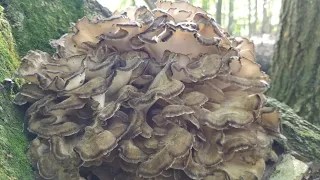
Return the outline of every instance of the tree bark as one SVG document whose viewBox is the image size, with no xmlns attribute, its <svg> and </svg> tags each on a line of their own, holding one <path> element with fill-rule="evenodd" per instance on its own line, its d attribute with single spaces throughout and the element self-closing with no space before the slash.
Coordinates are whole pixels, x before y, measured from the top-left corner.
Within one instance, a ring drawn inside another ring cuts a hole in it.
<svg viewBox="0 0 320 180">
<path fill-rule="evenodd" d="M 261 32 L 262 34 L 267 33 L 268 16 L 267 11 L 267 0 L 264 0 L 263 3 L 263 16 L 262 21 Z"/>
<path fill-rule="evenodd" d="M 320 1 L 314 0 L 307 1 L 303 0 L 284 0 L 281 12 L 281 26 L 279 38 L 273 59 L 273 63 L 270 72 L 272 84 L 269 95 L 291 106 L 298 115 L 315 124 L 320 125 L 320 42 L 320 35 L 319 31 L 320 27 L 320 19 L 319 15 L 320 11 Z"/>
<path fill-rule="evenodd" d="M 156 1 L 154 0 L 145 0 L 145 2 L 150 9 L 152 9 L 156 8 L 156 4 L 155 6 Z"/>
<path fill-rule="evenodd" d="M 254 36 L 257 32 L 257 28 L 258 18 L 258 0 L 255 0 L 255 10 L 254 19 L 255 19 L 252 25 L 252 34 L 254 34 Z"/>
<path fill-rule="evenodd" d="M 320 163 L 320 151 L 319 147 L 320 141 L 320 127 L 317 126 L 305 120 L 296 114 L 294 112 L 290 107 L 285 104 L 280 102 L 273 98 L 267 97 L 267 106 L 275 107 L 280 112 L 281 124 L 281 131 L 283 135 L 288 139 L 286 140 L 277 139 L 275 145 L 273 146 L 277 146 L 276 151 L 285 151 L 282 153 L 294 153 L 293 155 L 300 160 L 304 162 L 316 161 Z"/>
<path fill-rule="evenodd" d="M 216 5 L 216 20 L 218 24 L 221 24 L 222 16 L 222 0 L 218 0 L 218 1 Z"/>
<path fill-rule="evenodd" d="M 228 25 L 228 31 L 231 35 L 233 33 L 234 29 L 234 17 L 233 19 L 234 15 L 233 17 L 234 6 L 233 8 L 234 4 L 234 0 L 229 0 L 229 10 Z"/>
<path fill-rule="evenodd" d="M 248 36 L 251 37 L 252 31 L 251 16 L 251 0 L 248 0 L 248 9 L 249 7 L 248 14 L 248 27 L 249 33 L 248 31 Z"/>
</svg>

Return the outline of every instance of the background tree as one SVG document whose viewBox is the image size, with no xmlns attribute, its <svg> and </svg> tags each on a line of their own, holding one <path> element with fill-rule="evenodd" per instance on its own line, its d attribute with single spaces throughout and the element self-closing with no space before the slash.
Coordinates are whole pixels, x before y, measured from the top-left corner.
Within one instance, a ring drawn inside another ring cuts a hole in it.
<svg viewBox="0 0 320 180">
<path fill-rule="evenodd" d="M 255 5 L 254 9 L 255 7 L 254 21 L 252 25 L 252 34 L 254 34 L 255 36 L 258 22 L 258 0 L 255 0 Z"/>
<path fill-rule="evenodd" d="M 270 23 L 271 17 L 270 13 L 271 5 L 271 0 L 263 0 L 263 15 L 262 22 L 261 33 L 263 34 L 272 32 L 271 31 L 271 21 Z"/>
<path fill-rule="evenodd" d="M 145 2 L 150 9 L 154 9 L 156 7 L 155 2 L 156 4 L 156 0 L 145 0 Z"/>
<path fill-rule="evenodd" d="M 221 24 L 222 20 L 222 0 L 218 0 L 216 4 L 216 20 L 218 24 Z"/>
<path fill-rule="evenodd" d="M 252 1 L 248 0 L 248 30 L 249 30 L 248 34 L 249 38 L 252 34 L 252 30 L 251 17 L 251 9 L 252 11 L 251 6 L 251 2 Z"/>
<path fill-rule="evenodd" d="M 293 108 L 297 114 L 305 118 L 311 122 L 320 125 L 320 35 L 319 31 L 320 27 L 320 19 L 319 15 L 320 11 L 320 1 L 316 0 L 283 0 L 281 19 L 280 39 L 277 43 L 276 49 L 270 74 L 273 82 L 269 94 L 279 100 L 284 102 Z"/>
<path fill-rule="evenodd" d="M 233 10 L 234 12 L 234 0 L 229 0 L 229 8 L 228 23 L 228 32 L 231 33 L 233 32 L 234 28 L 234 19 L 233 12 L 234 14 Z"/>
</svg>

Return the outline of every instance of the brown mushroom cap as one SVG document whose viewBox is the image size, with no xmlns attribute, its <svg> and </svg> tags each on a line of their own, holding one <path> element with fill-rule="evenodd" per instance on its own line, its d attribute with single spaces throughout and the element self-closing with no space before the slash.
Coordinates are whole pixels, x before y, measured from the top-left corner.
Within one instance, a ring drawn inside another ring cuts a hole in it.
<svg viewBox="0 0 320 180">
<path fill-rule="evenodd" d="M 218 167 L 212 166 L 206 166 L 202 164 L 195 162 L 195 161 L 192 156 L 192 153 L 188 153 L 190 154 L 187 156 L 186 166 L 183 170 L 187 175 L 189 177 L 192 179 L 197 179 L 210 176 L 214 176 L 216 173 L 222 171 L 217 168 Z"/>
<path fill-rule="evenodd" d="M 30 117 L 29 125 L 28 130 L 31 132 L 38 134 L 40 137 L 47 138 L 58 135 L 61 136 L 69 136 L 74 134 L 80 131 L 81 127 L 81 126 L 76 123 L 72 122 L 69 121 L 68 117 L 63 117 L 59 118 L 52 116 L 48 118 L 38 119 L 40 118 L 34 115 Z"/>
<path fill-rule="evenodd" d="M 82 160 L 87 161 L 91 161 L 99 158 L 107 154 L 117 146 L 117 144 L 116 137 L 109 131 L 105 130 L 101 132 L 93 132 L 96 130 L 87 128 L 85 133 L 78 144 L 75 147 L 75 151 L 78 152 Z"/>
<path fill-rule="evenodd" d="M 136 109 L 136 108 L 140 109 L 151 105 L 160 98 L 167 99 L 173 98 L 174 97 L 181 93 L 182 90 L 183 92 L 184 87 L 183 83 L 177 80 L 168 77 L 168 73 L 170 65 L 168 64 L 162 71 L 158 73 L 158 74 L 150 85 L 147 92 L 142 96 L 137 98 L 135 98 L 129 101 L 130 106 Z"/>
<path fill-rule="evenodd" d="M 143 162 L 148 157 L 146 153 L 139 149 L 139 147 L 135 146 L 132 140 L 126 140 L 122 142 L 119 148 L 120 153 L 119 156 L 125 161 L 130 163 L 134 163 Z"/>
<path fill-rule="evenodd" d="M 192 146 L 194 140 L 191 134 L 187 131 L 182 128 L 176 127 L 172 127 L 174 128 L 170 129 L 167 135 L 162 138 L 160 147 L 161 147 L 157 153 L 152 156 L 152 158 L 140 164 L 138 171 L 138 173 L 145 177 L 153 177 L 158 175 L 164 170 L 168 168 L 173 163 L 175 158 L 178 158 L 182 156 L 188 152 L 188 151 Z"/>
<path fill-rule="evenodd" d="M 48 94 L 45 91 L 35 84 L 34 84 L 26 83 L 28 84 L 24 84 L 21 88 L 20 91 L 17 95 L 14 100 L 15 104 L 22 105 L 28 102 L 34 103 L 35 101 L 39 100 Z"/>
<path fill-rule="evenodd" d="M 265 163 L 264 159 L 251 160 L 253 161 L 251 162 L 249 161 L 240 155 L 239 155 L 231 161 L 222 163 L 221 168 L 222 169 L 227 172 L 228 172 L 229 177 L 233 179 L 249 179 L 247 180 L 261 179 L 262 176 L 265 169 Z"/>
<path fill-rule="evenodd" d="M 72 32 L 50 42 L 51 46 L 57 50 L 53 56 L 41 51 L 31 51 L 23 58 L 17 73 L 28 82 L 21 89 L 14 100 L 18 105 L 29 104 L 25 117 L 28 130 L 38 136 L 32 143 L 28 152 L 33 167 L 37 169 L 39 179 L 60 179 L 80 180 L 94 178 L 102 180 L 113 179 L 158 179 L 173 180 L 202 179 L 206 180 L 261 179 L 267 159 L 276 160 L 277 156 L 272 150 L 273 138 L 281 137 L 279 115 L 276 111 L 265 106 L 265 98 L 263 94 L 269 86 L 269 79 L 256 62 L 254 54 L 254 44 L 247 38 L 233 38 L 205 11 L 186 2 L 172 2 L 158 1 L 154 10 L 148 10 L 145 6 L 128 8 L 121 12 L 116 10 L 110 18 L 98 18 L 91 20 L 85 17 L 70 27 Z"/>
<path fill-rule="evenodd" d="M 204 145 L 199 149 L 200 150 L 195 152 L 195 160 L 200 163 L 205 165 L 206 166 L 213 166 L 219 163 L 223 160 L 222 143 L 224 136 L 222 131 L 216 131 L 218 132 L 213 131 L 208 128 L 207 128 L 205 129 L 204 130 L 204 135 L 206 139 L 207 140 L 203 143 Z"/>
</svg>

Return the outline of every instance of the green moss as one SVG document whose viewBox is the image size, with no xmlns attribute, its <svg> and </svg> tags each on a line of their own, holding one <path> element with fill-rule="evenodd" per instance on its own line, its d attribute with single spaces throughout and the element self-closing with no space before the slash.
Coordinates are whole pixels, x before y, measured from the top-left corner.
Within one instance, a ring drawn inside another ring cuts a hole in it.
<svg viewBox="0 0 320 180">
<path fill-rule="evenodd" d="M 53 1 L 49 0 L 0 0 L 0 3 L 6 5 L 5 11 L 8 19 L 13 27 L 13 32 L 16 42 L 20 56 L 24 56 L 29 50 L 37 49 L 48 52 L 53 52 L 53 50 L 49 44 L 49 40 L 59 38 L 63 33 L 67 32 L 70 25 L 69 23 L 76 21 L 80 18 L 84 16 L 83 4 L 83 0 L 57 0 Z"/>
<path fill-rule="evenodd" d="M 0 69 L 0 81 L 1 81 L 6 77 L 10 77 L 11 72 L 17 68 L 19 63 L 17 54 L 16 54 L 15 50 L 14 43 L 11 32 L 10 24 L 3 17 L 2 13 L 0 13 L 0 30 L 1 28 L 0 35 L 0 60 L 1 64 Z"/>
<path fill-rule="evenodd" d="M 21 121 L 23 113 L 16 107 L 11 103 L 7 92 L 2 92 L 0 96 L 0 104 L 1 102 L 0 111 L 0 179 L 14 179 L 33 180 L 33 174 L 29 163 L 25 155 L 25 150 L 27 146 L 27 141 L 26 137 L 23 132 L 23 126 Z"/>
<path fill-rule="evenodd" d="M 320 142 L 320 128 L 314 125 L 303 119 L 296 114 L 294 112 L 290 107 L 285 104 L 281 103 L 275 99 L 268 97 L 268 103 L 269 105 L 277 108 L 280 112 L 281 116 L 282 132 L 286 137 L 289 140 L 285 142 L 280 142 L 286 149 L 288 151 L 293 151 L 299 154 L 301 160 L 306 161 L 304 162 L 315 161 L 320 162 L 320 150 L 319 146 Z"/>
<path fill-rule="evenodd" d="M 99 15 L 108 16 L 110 12 L 95 1 L 71 0 L 4 0 L 0 0 L 0 83 L 5 77 L 10 77 L 19 64 L 19 55 L 24 56 L 30 50 L 37 49 L 48 52 L 54 52 L 49 43 L 49 39 L 57 39 L 63 34 L 67 32 L 71 22 L 74 22 L 83 17 L 85 13 L 91 17 L 91 15 Z M 23 132 L 23 112 L 11 102 L 14 92 L 17 88 L 17 86 L 5 89 L 0 89 L 0 180 L 30 180 L 34 179 L 31 167 L 25 154 L 28 142 L 27 138 Z M 14 79 L 15 85 L 19 86 L 25 82 L 20 79 Z"/>
<path fill-rule="evenodd" d="M 17 179 L 29 180 L 33 179 L 33 174 L 30 166 L 26 158 L 24 150 L 27 146 L 27 139 L 25 135 L 22 130 L 23 130 L 22 122 L 23 118 L 23 114 L 17 107 L 13 105 L 11 101 L 12 90 L 11 88 L 5 89 L 0 89 L 0 179 Z M 0 73 L 0 78 L 1 82 L 5 77 L 10 77 L 13 71 L 18 67 L 19 63 L 18 56 L 16 52 L 14 42 L 12 37 L 11 30 L 9 23 L 4 17 L 2 12 L 3 9 L 0 5 L 0 60 L 1 64 Z"/>
</svg>

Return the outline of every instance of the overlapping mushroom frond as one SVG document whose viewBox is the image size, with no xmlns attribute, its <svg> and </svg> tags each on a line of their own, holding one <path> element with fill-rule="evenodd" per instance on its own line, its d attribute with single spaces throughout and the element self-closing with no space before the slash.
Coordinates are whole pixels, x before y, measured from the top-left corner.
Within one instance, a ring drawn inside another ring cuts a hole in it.
<svg viewBox="0 0 320 180">
<path fill-rule="evenodd" d="M 17 104 L 31 104 L 26 113 L 27 129 L 39 136 L 32 142 L 28 153 L 33 165 L 37 170 L 37 178 L 63 180 L 98 179 L 102 180 L 113 179 L 156 179 L 253 180 L 261 178 L 265 168 L 265 160 L 277 158 L 271 147 L 272 142 L 279 134 L 279 118 L 277 112 L 265 106 L 264 92 L 268 87 L 268 76 L 260 70 L 260 66 L 255 61 L 253 43 L 245 38 L 231 38 L 215 21 L 211 16 L 201 9 L 186 2 L 158 2 L 155 10 L 149 10 L 145 7 L 130 8 L 123 12 L 116 12 L 108 19 L 99 18 L 93 21 L 85 17 L 77 22 L 72 28 L 74 32 L 65 35 L 57 40 L 52 40 L 51 45 L 58 51 L 52 56 L 42 51 L 31 51 L 23 58 L 18 74 L 30 83 L 25 84 L 15 98 Z"/>
</svg>

